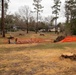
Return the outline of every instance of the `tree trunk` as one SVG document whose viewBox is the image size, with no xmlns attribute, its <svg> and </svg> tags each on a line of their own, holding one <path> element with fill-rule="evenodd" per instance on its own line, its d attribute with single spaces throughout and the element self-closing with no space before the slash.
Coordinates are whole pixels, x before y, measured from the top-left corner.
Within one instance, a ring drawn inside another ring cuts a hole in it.
<svg viewBox="0 0 76 75">
<path fill-rule="evenodd" d="M 38 31 L 38 9 L 37 12 L 37 19 L 36 30 L 36 35 Z"/>
<path fill-rule="evenodd" d="M 28 33 L 28 19 L 27 21 L 27 35 Z"/>
<path fill-rule="evenodd" d="M 2 37 L 5 37 L 5 33 L 4 22 L 4 0 L 2 0 L 2 17 L 1 21 L 2 19 L 1 23 L 1 27 L 3 28 L 1 28 L 2 32 Z"/>
<path fill-rule="evenodd" d="M 55 33 L 57 33 L 57 15 L 56 13 L 55 25 Z"/>
<path fill-rule="evenodd" d="M 70 23 L 71 24 L 70 29 L 71 30 L 70 35 L 73 35 L 73 28 L 72 17 L 72 9 L 71 12 Z"/>
</svg>

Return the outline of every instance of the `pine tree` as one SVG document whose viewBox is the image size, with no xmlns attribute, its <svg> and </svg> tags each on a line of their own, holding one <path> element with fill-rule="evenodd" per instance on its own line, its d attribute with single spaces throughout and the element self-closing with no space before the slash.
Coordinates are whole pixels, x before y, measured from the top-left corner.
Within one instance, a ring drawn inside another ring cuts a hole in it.
<svg viewBox="0 0 76 75">
<path fill-rule="evenodd" d="M 65 14 L 67 21 L 66 22 L 68 26 L 69 24 L 70 32 L 68 33 L 72 34 L 76 34 L 76 0 L 66 0 L 65 3 Z"/>
<path fill-rule="evenodd" d="M 40 4 L 42 0 L 32 0 L 34 1 L 33 5 L 35 6 L 34 9 L 36 10 L 37 16 L 37 23 L 35 28 L 36 34 L 38 31 L 38 21 L 40 12 L 42 12 L 42 10 L 40 10 L 44 7 Z"/>
<path fill-rule="evenodd" d="M 53 10 L 52 13 L 55 14 L 55 18 L 54 16 L 55 22 L 55 34 L 57 31 L 57 21 L 60 9 L 60 4 L 61 4 L 60 0 L 54 0 L 54 5 L 52 7 Z"/>
</svg>

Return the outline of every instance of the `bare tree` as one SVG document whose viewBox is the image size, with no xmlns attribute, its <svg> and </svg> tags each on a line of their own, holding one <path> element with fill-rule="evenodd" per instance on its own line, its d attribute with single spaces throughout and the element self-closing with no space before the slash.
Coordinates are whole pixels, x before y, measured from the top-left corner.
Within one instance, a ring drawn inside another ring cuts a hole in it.
<svg viewBox="0 0 76 75">
<path fill-rule="evenodd" d="M 30 19 L 31 11 L 30 7 L 26 5 L 24 6 L 19 9 L 19 13 L 21 14 L 21 18 L 26 22 L 27 28 L 27 34 L 29 29 L 28 23 Z"/>
</svg>

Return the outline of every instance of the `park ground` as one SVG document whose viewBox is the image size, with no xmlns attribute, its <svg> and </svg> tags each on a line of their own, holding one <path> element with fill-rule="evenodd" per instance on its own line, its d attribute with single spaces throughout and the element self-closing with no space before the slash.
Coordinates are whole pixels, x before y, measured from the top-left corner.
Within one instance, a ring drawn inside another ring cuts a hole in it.
<svg viewBox="0 0 76 75">
<path fill-rule="evenodd" d="M 40 43 L 24 44 L 3 44 L 4 41 L 2 41 L 6 39 L 2 38 L 1 37 L 0 52 L 0 75 L 76 75 L 76 60 L 66 59 L 65 59 L 60 56 L 64 53 L 74 53 L 75 55 L 76 51 L 76 43 L 74 42 L 62 43 L 58 43 L 48 42 Z M 39 34 L 27 34 L 27 36 L 25 35 L 27 38 L 31 35 L 31 37 L 37 37 L 41 38 L 52 39 L 52 40 L 56 38 L 57 35 L 55 34 L 48 33 L 50 34 L 45 34 L 45 36 L 39 36 Z M 24 38 L 24 36 L 19 36 L 19 38 Z M 18 35 L 18 34 L 19 33 L 15 34 Z M 18 37 L 17 35 L 16 37 Z M 8 34 L 7 35 L 8 37 Z"/>
</svg>

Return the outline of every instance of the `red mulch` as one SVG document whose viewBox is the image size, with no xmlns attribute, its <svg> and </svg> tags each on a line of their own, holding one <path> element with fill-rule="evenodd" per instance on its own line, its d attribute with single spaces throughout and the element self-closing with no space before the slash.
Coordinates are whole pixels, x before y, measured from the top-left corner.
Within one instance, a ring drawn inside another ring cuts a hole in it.
<svg viewBox="0 0 76 75">
<path fill-rule="evenodd" d="M 76 36 L 68 36 L 66 37 L 62 40 L 59 42 L 76 42 Z"/>
<path fill-rule="evenodd" d="M 21 44 L 32 43 L 37 43 L 44 42 L 44 40 L 43 39 L 35 38 L 28 38 L 26 39 L 19 39 L 17 40 L 17 44 Z"/>
<path fill-rule="evenodd" d="M 40 43 L 49 42 L 53 41 L 50 39 L 48 40 L 40 38 L 29 38 L 25 39 L 19 39 L 17 40 L 17 44 L 21 44 L 34 43 Z"/>
<path fill-rule="evenodd" d="M 48 42 L 52 42 L 52 39 L 48 39 L 36 38 L 17 38 L 17 40 L 16 44 L 25 44 L 38 43 L 43 43 Z M 13 45 L 15 43 L 15 39 L 12 39 L 10 40 Z M 6 40 L 5 41 L 4 43 L 8 43 L 8 39 Z"/>
</svg>

